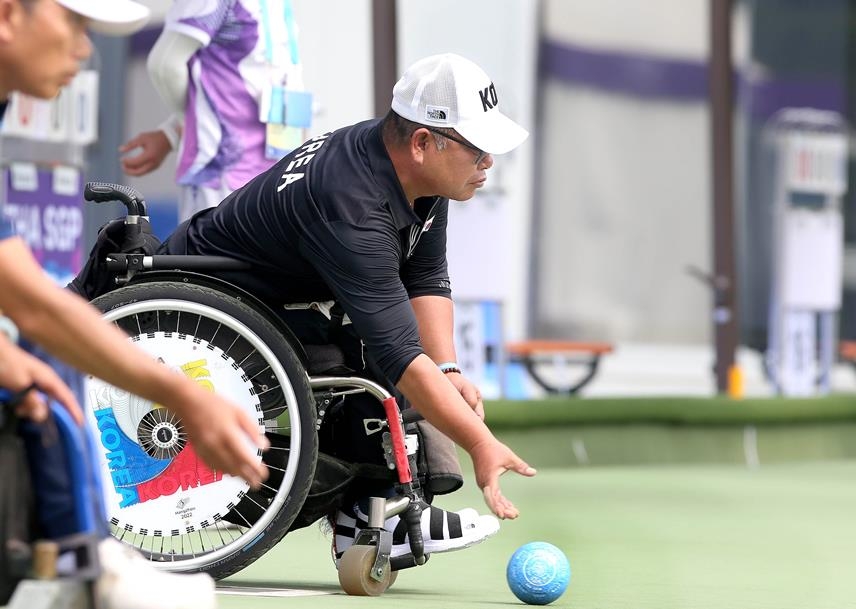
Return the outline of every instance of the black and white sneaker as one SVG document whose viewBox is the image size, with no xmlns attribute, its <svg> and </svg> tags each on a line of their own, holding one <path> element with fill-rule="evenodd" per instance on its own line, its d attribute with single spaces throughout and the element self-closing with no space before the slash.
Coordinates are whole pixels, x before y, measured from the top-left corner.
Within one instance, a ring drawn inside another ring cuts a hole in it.
<svg viewBox="0 0 856 609">
<path fill-rule="evenodd" d="M 433 506 L 427 506 L 422 513 L 421 524 L 425 554 L 448 552 L 464 549 L 479 543 L 495 534 L 499 529 L 499 520 L 492 515 L 479 515 L 475 509 L 466 508 L 457 512 L 449 512 Z M 368 525 L 368 518 L 355 503 L 351 510 L 338 510 L 333 530 L 333 553 L 336 564 L 347 549 L 353 545 L 355 539 L 362 529 Z M 406 522 L 397 515 L 386 520 L 384 528 L 393 534 L 391 558 L 407 555 L 411 552 Z"/>
</svg>

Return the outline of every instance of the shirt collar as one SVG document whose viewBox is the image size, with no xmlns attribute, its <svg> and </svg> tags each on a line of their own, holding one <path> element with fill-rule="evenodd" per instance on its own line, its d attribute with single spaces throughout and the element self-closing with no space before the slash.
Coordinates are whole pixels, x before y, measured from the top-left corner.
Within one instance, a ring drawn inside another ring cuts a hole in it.
<svg viewBox="0 0 856 609">
<path fill-rule="evenodd" d="M 388 200 L 395 224 L 398 230 L 414 224 L 422 224 L 421 220 L 413 210 L 409 204 L 382 139 L 382 119 L 378 119 L 369 131 L 367 141 L 367 147 L 369 158 L 369 164 L 377 182 L 383 189 Z M 425 199 L 435 200 L 439 197 L 426 197 Z"/>
</svg>

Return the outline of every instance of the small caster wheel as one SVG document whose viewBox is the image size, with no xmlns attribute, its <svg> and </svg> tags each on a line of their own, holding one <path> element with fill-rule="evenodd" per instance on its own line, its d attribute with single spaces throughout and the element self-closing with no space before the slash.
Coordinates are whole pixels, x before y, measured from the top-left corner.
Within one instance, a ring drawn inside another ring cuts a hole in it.
<svg viewBox="0 0 856 609">
<path fill-rule="evenodd" d="M 362 545 L 353 545 L 345 552 L 340 560 L 338 572 L 340 585 L 347 594 L 361 596 L 379 596 L 387 590 L 397 576 L 388 566 L 385 574 L 381 581 L 372 578 L 370 572 L 375 562 L 377 550 L 376 546 Z"/>
</svg>

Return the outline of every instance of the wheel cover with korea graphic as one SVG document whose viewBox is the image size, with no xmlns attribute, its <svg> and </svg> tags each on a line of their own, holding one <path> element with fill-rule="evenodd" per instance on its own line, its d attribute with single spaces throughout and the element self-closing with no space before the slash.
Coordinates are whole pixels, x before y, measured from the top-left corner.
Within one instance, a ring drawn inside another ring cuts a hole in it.
<svg viewBox="0 0 856 609">
<path fill-rule="evenodd" d="M 231 355 L 229 346 L 188 334 L 140 327 L 139 333 L 131 332 L 130 340 L 149 355 L 241 406 L 259 425 L 260 431 L 275 429 L 286 434 L 289 440 L 288 458 L 278 488 L 265 487 L 271 498 L 262 506 L 248 494 L 248 484 L 241 479 L 212 470 L 197 456 L 179 418 L 162 407 L 91 377 L 87 382 L 88 422 L 95 435 L 105 483 L 106 505 L 113 535 L 143 551 L 167 570 L 200 570 L 245 546 L 251 545 L 281 507 L 294 480 L 301 441 L 299 414 L 293 389 L 287 381 L 272 387 L 258 382 L 259 370 L 249 370 Z M 264 359 L 266 376 L 276 380 L 289 378 L 273 354 L 255 333 L 235 318 L 206 305 L 180 300 L 163 299 L 137 302 L 121 306 L 104 313 L 108 321 L 177 314 L 194 315 L 237 332 Z M 268 420 L 258 395 L 271 389 L 282 392 L 282 407 Z M 237 513 L 239 527 L 224 521 L 238 512 L 242 501 L 252 500 L 262 515 L 247 519 Z M 261 461 L 263 454 L 249 446 Z"/>
<path fill-rule="evenodd" d="M 113 484 L 113 493 L 108 493 L 108 514 L 114 525 L 132 533 L 162 535 L 178 529 L 191 532 L 225 516 L 241 499 L 250 487 L 242 479 L 213 471 L 199 458 L 187 438 L 179 418 L 162 407 L 93 378 L 89 385 L 90 411 L 98 428 L 104 473 Z M 213 345 L 187 335 L 166 335 L 162 332 L 132 337 L 135 344 L 171 368 L 185 373 L 208 389 L 215 391 L 240 405 L 254 420 L 262 417 L 258 398 L 253 394 L 251 385 L 234 361 Z"/>
</svg>

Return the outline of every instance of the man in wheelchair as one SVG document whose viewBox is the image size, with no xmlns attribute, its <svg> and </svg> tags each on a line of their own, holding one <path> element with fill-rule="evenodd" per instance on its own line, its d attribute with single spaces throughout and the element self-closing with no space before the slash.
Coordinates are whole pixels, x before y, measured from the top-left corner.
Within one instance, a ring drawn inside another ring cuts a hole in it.
<svg viewBox="0 0 856 609">
<path fill-rule="evenodd" d="M 427 463 L 422 486 L 429 496 L 455 491 L 463 483 L 452 441 L 469 453 L 488 508 L 499 518 L 516 518 L 519 512 L 500 490 L 499 477 L 508 470 L 530 477 L 536 472 L 489 432 L 479 391 L 462 373 L 457 364 L 453 336 L 453 309 L 446 257 L 446 229 L 449 200 L 467 201 L 484 184 L 495 154 L 506 153 L 522 143 L 529 133 L 499 112 L 497 92 L 489 77 L 475 64 L 455 54 L 428 57 L 412 65 L 394 87 L 391 111 L 382 119 L 362 122 L 309 140 L 273 167 L 227 197 L 218 207 L 201 211 L 181 225 L 162 243 L 159 254 L 221 256 L 249 263 L 249 270 L 210 272 L 261 299 L 280 315 L 304 345 L 337 344 L 344 353 L 347 369 L 397 391 L 427 420 L 421 437 Z M 384 463 L 379 434 L 373 433 L 371 423 L 385 416 L 377 401 L 360 395 L 345 397 L 346 405 L 327 418 L 319 437 L 321 451 L 354 463 Z M 500 523 L 492 516 L 481 516 L 471 508 L 454 514 L 433 507 L 423 512 L 422 526 L 426 552 L 442 552 L 470 546 L 497 532 Z M 366 501 L 360 499 L 342 506 L 334 520 L 334 550 L 339 557 L 366 524 Z M 393 554 L 408 551 L 403 525 L 395 515 L 384 526 L 394 534 Z M 365 496 L 383 491 L 366 488 Z"/>
</svg>

